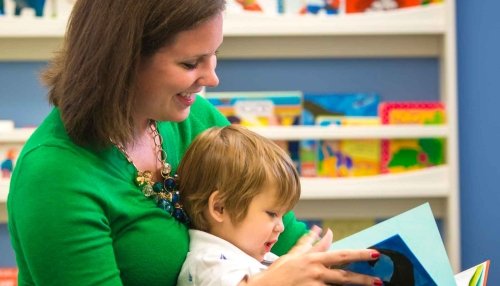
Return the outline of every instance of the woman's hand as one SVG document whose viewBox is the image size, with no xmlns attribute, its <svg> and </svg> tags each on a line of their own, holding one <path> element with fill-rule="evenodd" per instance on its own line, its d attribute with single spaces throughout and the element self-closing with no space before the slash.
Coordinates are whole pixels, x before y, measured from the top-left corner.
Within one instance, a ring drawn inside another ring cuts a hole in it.
<svg viewBox="0 0 500 286">
<path fill-rule="evenodd" d="M 380 286 L 383 285 L 382 281 L 378 278 L 351 272 L 341 269 L 334 268 L 356 261 L 366 261 L 378 259 L 379 253 L 374 249 L 354 250 L 327 251 L 332 243 L 333 234 L 329 229 L 320 240 L 321 229 L 318 227 L 313 227 L 309 233 L 300 239 L 290 252 L 276 260 L 267 270 L 258 275 L 249 278 L 245 285 L 326 285 L 331 284 L 372 285 Z"/>
</svg>

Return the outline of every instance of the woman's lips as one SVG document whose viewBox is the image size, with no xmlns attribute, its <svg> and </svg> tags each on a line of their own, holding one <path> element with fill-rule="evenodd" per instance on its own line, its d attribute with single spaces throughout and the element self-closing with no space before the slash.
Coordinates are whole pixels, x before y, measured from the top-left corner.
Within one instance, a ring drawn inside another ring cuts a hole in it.
<svg viewBox="0 0 500 286">
<path fill-rule="evenodd" d="M 196 97 L 195 93 L 180 93 L 178 94 L 177 95 L 178 99 L 185 105 L 187 106 L 191 106 L 194 102 Z"/>
</svg>

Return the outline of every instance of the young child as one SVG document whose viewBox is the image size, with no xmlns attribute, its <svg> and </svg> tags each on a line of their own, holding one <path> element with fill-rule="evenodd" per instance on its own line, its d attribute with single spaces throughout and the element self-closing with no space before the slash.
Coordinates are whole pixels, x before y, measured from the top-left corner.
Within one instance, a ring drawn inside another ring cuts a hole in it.
<svg viewBox="0 0 500 286">
<path fill-rule="evenodd" d="M 254 275 L 266 269 L 269 264 L 278 257 L 269 252 L 277 241 L 280 234 L 284 230 L 283 217 L 298 202 L 300 195 L 300 185 L 299 176 L 289 156 L 275 143 L 255 133 L 237 125 L 231 125 L 221 128 L 212 128 L 199 135 L 190 146 L 178 169 L 180 188 L 181 202 L 191 221 L 189 233 L 190 237 L 190 248 L 178 279 L 178 285 L 238 285 Z"/>
</svg>

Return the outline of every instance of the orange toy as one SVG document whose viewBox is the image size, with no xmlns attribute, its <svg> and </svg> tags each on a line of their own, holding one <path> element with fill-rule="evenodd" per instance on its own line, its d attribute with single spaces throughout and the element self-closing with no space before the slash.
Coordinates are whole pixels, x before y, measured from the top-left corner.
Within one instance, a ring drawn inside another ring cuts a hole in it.
<svg viewBox="0 0 500 286">
<path fill-rule="evenodd" d="M 258 4 L 257 0 L 236 0 L 236 2 L 240 4 L 242 6 L 244 10 L 249 11 L 262 11 L 262 9 L 260 5 Z"/>
</svg>

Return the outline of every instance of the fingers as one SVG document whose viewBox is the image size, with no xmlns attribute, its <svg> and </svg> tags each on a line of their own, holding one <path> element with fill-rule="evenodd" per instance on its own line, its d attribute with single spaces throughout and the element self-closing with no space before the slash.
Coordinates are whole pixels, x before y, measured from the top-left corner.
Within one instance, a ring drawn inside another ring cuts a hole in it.
<svg viewBox="0 0 500 286">
<path fill-rule="evenodd" d="M 310 255 L 316 256 L 323 265 L 328 266 L 334 269 L 325 269 L 323 280 L 330 283 L 356 285 L 369 285 L 380 286 L 384 284 L 380 278 L 352 272 L 343 269 L 335 268 L 357 261 L 366 261 L 377 260 L 381 254 L 377 251 L 372 249 L 364 249 L 360 250 L 343 250 L 324 252 L 311 253 Z"/>
<path fill-rule="evenodd" d="M 331 244 L 333 240 L 333 234 L 331 230 L 332 229 L 327 229 L 327 230 L 325 234 L 312 248 L 313 251 L 322 252 L 323 252 L 329 249 Z"/>
<path fill-rule="evenodd" d="M 311 253 L 311 255 L 314 255 L 318 262 L 322 263 L 324 265 L 328 265 L 333 267 L 338 266 L 344 265 L 352 262 L 359 261 L 366 261 L 377 260 L 381 254 L 379 252 L 373 249 L 362 249 L 360 250 L 340 250 L 324 252 Z"/>
<path fill-rule="evenodd" d="M 323 281 L 328 283 L 332 283 L 335 285 L 363 285 L 382 286 L 383 284 L 382 280 L 376 277 L 369 276 L 367 275 L 359 274 L 341 269 L 328 269 L 324 274 Z"/>
<path fill-rule="evenodd" d="M 305 235 L 301 237 L 294 247 L 289 251 L 289 254 L 302 254 L 307 252 L 312 249 L 314 244 L 319 240 L 321 232 L 321 228 L 317 226 L 313 226 L 309 232 Z"/>
</svg>

